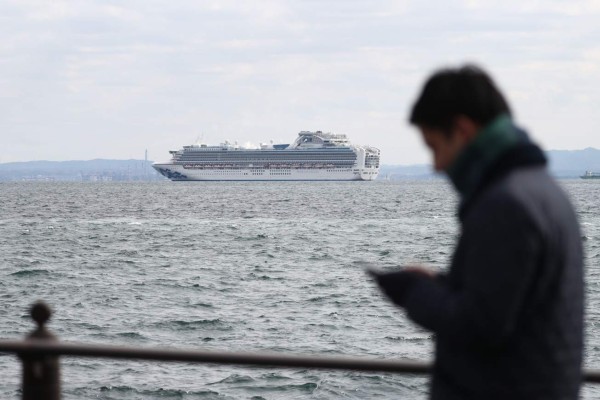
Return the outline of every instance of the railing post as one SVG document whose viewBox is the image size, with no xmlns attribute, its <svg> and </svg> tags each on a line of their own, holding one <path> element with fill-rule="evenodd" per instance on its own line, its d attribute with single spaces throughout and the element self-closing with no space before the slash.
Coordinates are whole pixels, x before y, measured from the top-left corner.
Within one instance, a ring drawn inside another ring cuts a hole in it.
<svg viewBox="0 0 600 400">
<path fill-rule="evenodd" d="M 61 396 L 60 389 L 60 369 L 58 356 L 54 356 L 43 354 L 36 354 L 26 355 L 20 354 L 23 366 L 22 395 L 22 400 L 60 400 Z M 31 317 L 38 325 L 36 329 L 28 335 L 26 341 L 57 341 L 56 337 L 46 329 L 45 324 L 50 318 L 51 314 L 51 310 L 45 303 L 40 301 L 33 305 L 31 309 Z"/>
</svg>

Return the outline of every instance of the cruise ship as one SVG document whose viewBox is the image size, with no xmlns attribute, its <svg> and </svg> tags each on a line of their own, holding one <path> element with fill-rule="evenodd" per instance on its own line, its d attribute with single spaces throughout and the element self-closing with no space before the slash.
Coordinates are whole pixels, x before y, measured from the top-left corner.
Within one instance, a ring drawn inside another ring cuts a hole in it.
<svg viewBox="0 0 600 400">
<path fill-rule="evenodd" d="M 172 159 L 164 163 L 154 163 L 153 167 L 161 174 L 174 181 L 353 181 L 365 181 L 374 180 L 379 173 L 380 150 L 369 146 L 360 146 L 351 144 L 346 135 L 320 132 L 301 131 L 293 144 L 262 144 L 257 148 L 247 148 L 226 142 L 219 145 L 194 144 L 170 152 Z"/>
</svg>

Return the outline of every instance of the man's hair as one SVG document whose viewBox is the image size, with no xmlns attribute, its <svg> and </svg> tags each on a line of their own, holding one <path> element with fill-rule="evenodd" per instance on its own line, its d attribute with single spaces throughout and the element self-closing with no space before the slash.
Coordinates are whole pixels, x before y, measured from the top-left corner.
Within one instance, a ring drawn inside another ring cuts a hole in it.
<svg viewBox="0 0 600 400">
<path fill-rule="evenodd" d="M 410 116 L 410 123 L 415 125 L 438 129 L 449 133 L 456 116 L 463 115 L 481 125 L 486 125 L 501 114 L 510 114 L 510 107 L 490 77 L 479 67 L 472 65 L 466 65 L 460 68 L 439 70 L 431 76 L 425 85 L 421 94 L 413 106 Z"/>
</svg>

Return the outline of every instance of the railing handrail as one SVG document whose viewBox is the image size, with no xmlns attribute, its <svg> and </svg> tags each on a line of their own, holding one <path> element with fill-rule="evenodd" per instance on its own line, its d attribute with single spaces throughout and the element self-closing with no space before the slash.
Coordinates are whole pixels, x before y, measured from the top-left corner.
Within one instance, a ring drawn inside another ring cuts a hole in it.
<svg viewBox="0 0 600 400">
<path fill-rule="evenodd" d="M 15 353 L 23 356 L 34 355 L 70 356 L 121 359 L 163 361 L 172 362 L 186 362 L 216 364 L 228 364 L 252 366 L 293 368 L 305 368 L 360 371 L 365 372 L 386 372 L 420 374 L 427 374 L 432 372 L 432 362 L 404 360 L 376 359 L 364 357 L 331 357 L 282 354 L 273 352 L 235 352 L 201 351 L 193 349 L 150 348 L 101 345 L 89 345 L 78 343 L 50 342 L 33 339 L 25 341 L 0 341 L 0 353 Z M 583 374 L 584 381 L 590 383 L 600 383 L 600 369 L 584 369 Z"/>
<path fill-rule="evenodd" d="M 263 352 L 235 352 L 201 351 L 189 349 L 152 348 L 103 345 L 89 345 L 78 343 L 50 342 L 32 339 L 25 341 L 0 341 L 0 353 L 5 352 L 15 353 L 24 356 L 39 355 L 68 356 L 164 361 L 247 365 L 273 367 L 306 368 L 388 372 L 397 372 L 423 374 L 431 372 L 431 363 L 411 361 L 404 361 L 384 359 L 375 359 L 363 357 L 320 357 Z"/>
</svg>

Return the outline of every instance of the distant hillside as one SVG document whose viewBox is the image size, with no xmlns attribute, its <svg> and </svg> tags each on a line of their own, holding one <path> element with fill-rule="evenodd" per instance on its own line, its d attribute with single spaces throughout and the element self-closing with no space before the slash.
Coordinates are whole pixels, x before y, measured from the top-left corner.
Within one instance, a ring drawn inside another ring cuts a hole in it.
<svg viewBox="0 0 600 400">
<path fill-rule="evenodd" d="M 546 152 L 549 160 L 550 169 L 556 177 L 576 177 L 580 176 L 586 171 L 591 171 L 600 172 L 600 149 L 587 148 L 583 150 L 553 150 Z"/>
<path fill-rule="evenodd" d="M 554 176 L 561 178 L 575 178 L 580 176 L 587 171 L 591 171 L 600 172 L 600 150 L 592 148 L 587 148 L 583 150 L 552 150 L 545 152 L 549 162 L 549 169 Z M 432 172 L 432 166 L 423 164 L 421 165 L 382 165 L 380 169 L 379 179 L 399 180 L 400 179 L 434 179 L 440 176 Z"/>
</svg>

